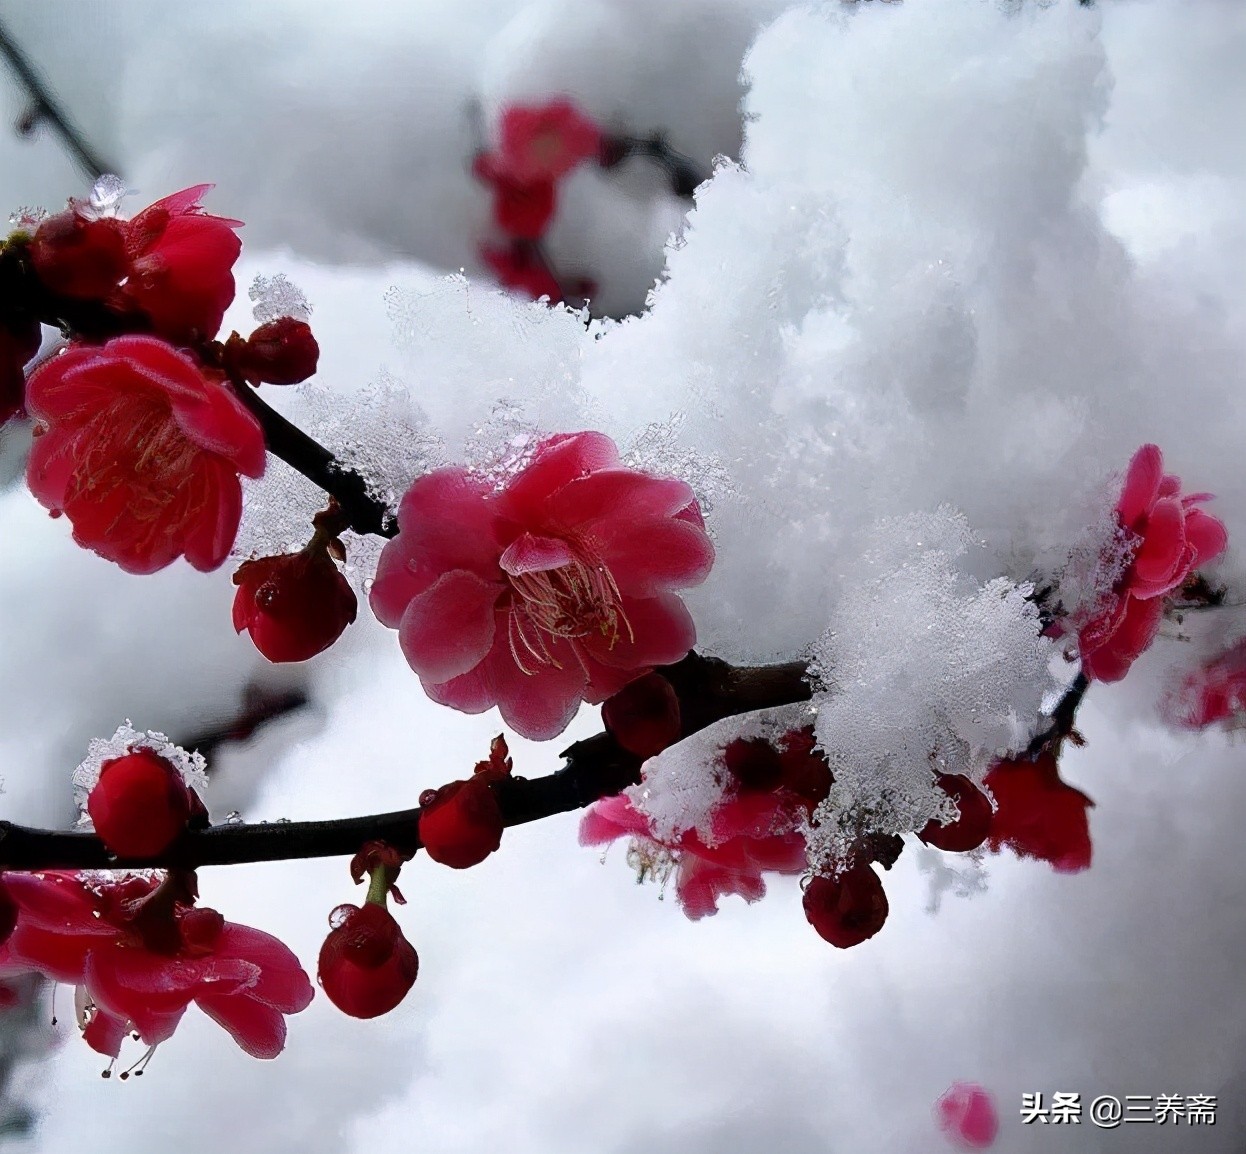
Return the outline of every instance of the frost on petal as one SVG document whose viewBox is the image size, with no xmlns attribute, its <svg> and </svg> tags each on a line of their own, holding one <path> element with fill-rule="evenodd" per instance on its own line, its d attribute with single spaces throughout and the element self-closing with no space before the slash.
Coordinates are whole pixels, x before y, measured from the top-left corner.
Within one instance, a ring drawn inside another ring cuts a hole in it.
<svg viewBox="0 0 1246 1154">
<path fill-rule="evenodd" d="M 127 719 L 108 739 L 94 738 L 88 744 L 86 757 L 73 772 L 72 779 L 75 800 L 80 814 L 78 823 L 81 828 L 90 829 L 91 825 L 86 806 L 91 792 L 98 783 L 103 762 L 123 757 L 136 749 L 147 749 L 176 767 L 187 786 L 195 791 L 201 798 L 206 796 L 208 783 L 206 762 L 202 754 L 184 749 L 172 742 L 165 734 L 154 731 L 137 731 Z"/>
<path fill-rule="evenodd" d="M 802 703 L 731 717 L 715 722 L 645 762 L 642 782 L 624 792 L 634 810 L 648 820 L 655 839 L 674 846 L 689 832 L 710 848 L 720 845 L 724 837 L 740 831 L 727 830 L 714 819 L 727 794 L 729 779 L 721 764 L 723 752 L 733 740 L 756 739 L 776 743 L 789 731 L 810 724 L 814 716 L 809 704 Z"/>
</svg>

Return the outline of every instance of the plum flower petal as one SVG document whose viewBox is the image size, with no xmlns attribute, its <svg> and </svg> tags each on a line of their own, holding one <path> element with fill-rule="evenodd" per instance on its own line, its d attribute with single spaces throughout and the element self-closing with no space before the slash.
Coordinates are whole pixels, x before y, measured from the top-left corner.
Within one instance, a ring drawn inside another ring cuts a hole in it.
<svg viewBox="0 0 1246 1154">
<path fill-rule="evenodd" d="M 1116 509 L 1117 522 L 1132 544 L 1126 570 L 1088 619 L 1083 617 L 1078 627 L 1078 646 L 1084 673 L 1093 680 L 1119 681 L 1155 637 L 1164 611 L 1163 597 L 1180 588 L 1200 566 L 1216 558 L 1227 546 L 1227 533 L 1222 522 L 1197 506 L 1211 498 L 1205 492 L 1182 496 L 1180 478 L 1163 472 L 1163 457 L 1157 445 L 1145 444 L 1132 457 Z"/>
<path fill-rule="evenodd" d="M 656 665 L 680 660 L 696 641 L 691 616 L 673 591 L 705 580 L 714 551 L 702 525 L 688 515 L 692 492 L 682 483 L 622 468 L 614 441 L 597 432 L 552 436 L 536 446 L 527 464 L 497 490 L 461 468 L 440 469 L 416 481 L 401 502 L 398 534 L 384 549 L 370 600 L 380 621 L 398 629 L 403 652 L 431 698 L 472 714 L 496 705 L 506 721 L 524 736 L 545 740 L 563 731 L 582 701 L 601 702 Z"/>
<path fill-rule="evenodd" d="M 221 565 L 233 543 L 241 516 L 240 474 L 258 478 L 265 468 L 265 442 L 259 424 L 222 382 L 206 375 L 191 359 L 155 337 L 120 337 L 100 347 L 75 346 L 41 366 L 27 382 L 27 408 L 39 424 L 27 471 L 30 491 L 50 510 L 67 514 L 79 543 L 135 574 L 155 572 L 183 554 L 194 567 L 207 571 Z"/>
</svg>

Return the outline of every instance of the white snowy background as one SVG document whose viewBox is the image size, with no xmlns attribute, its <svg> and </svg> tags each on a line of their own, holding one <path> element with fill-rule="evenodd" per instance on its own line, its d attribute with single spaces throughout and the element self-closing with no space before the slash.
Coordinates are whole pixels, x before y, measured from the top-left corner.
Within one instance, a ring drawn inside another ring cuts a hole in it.
<svg viewBox="0 0 1246 1154">
<path fill-rule="evenodd" d="M 705 651 L 752 661 L 797 654 L 829 628 L 850 639 L 886 619 L 863 680 L 887 691 L 888 723 L 927 733 L 931 700 L 966 709 L 963 670 L 914 645 L 901 602 L 869 600 L 865 582 L 914 589 L 912 626 L 949 571 L 969 630 L 979 585 L 1052 574 L 1105 503 L 1133 448 L 1154 439 L 1190 489 L 1214 491 L 1232 542 L 1246 535 L 1244 440 L 1246 10 L 1235 0 L 1101 0 L 1099 6 L 936 0 L 797 7 L 757 0 L 650 0 L 179 4 L 2 0 L 0 15 L 136 193 L 135 206 L 187 184 L 216 181 L 209 208 L 247 221 L 238 284 L 284 272 L 308 294 L 324 355 L 316 391 L 281 401 L 399 487 L 403 470 L 481 450 L 515 412 L 546 429 L 596 427 L 639 444 L 642 459 L 677 461 L 711 502 L 720 563 L 691 598 Z M 102 1154 L 334 1154 L 414 1147 L 443 1154 L 904 1154 L 948 1149 L 930 1107 L 954 1079 L 979 1081 L 997 1096 L 1001 1151 L 1240 1151 L 1246 1143 L 1244 751 L 1229 736 L 1172 734 L 1157 721 L 1156 702 L 1179 671 L 1246 627 L 1230 611 L 1162 638 L 1121 687 L 1094 687 L 1078 718 L 1089 745 L 1064 754 L 1062 774 L 1093 797 L 1094 867 L 1075 878 L 1000 856 L 958 880 L 912 843 L 885 881 L 892 914 L 879 936 L 851 952 L 831 950 L 805 924 L 794 879 L 697 925 L 630 876 L 620 846 L 606 857 L 576 847 L 576 814 L 507 832 L 501 852 L 462 874 L 417 859 L 404 874 L 403 926 L 421 954 L 421 978 L 403 1006 L 378 1023 L 347 1020 L 321 998 L 292 1021 L 286 1054 L 258 1064 L 193 1009 L 139 1082 L 101 1081 L 102 1062 L 62 1024 L 52 1056 L 19 1072 L 16 1091 L 39 1115 L 21 1150 Z M 397 808 L 472 766 L 500 724 L 432 707 L 388 632 L 365 618 L 306 670 L 271 670 L 230 627 L 228 571 L 132 577 L 75 547 L 18 484 L 0 494 L 0 768 L 4 817 L 53 826 L 73 821 L 69 776 L 89 741 L 121 723 L 189 734 L 233 713 L 246 683 L 307 681 L 313 706 L 220 753 L 210 802 L 217 818 L 295 819 Z M 573 176 L 550 245 L 593 269 L 608 313 L 639 312 L 659 271 L 669 274 L 641 317 L 593 327 L 490 290 L 473 261 L 489 210 L 466 170 L 478 131 L 504 103 L 563 91 L 614 128 L 667 131 L 674 146 L 706 166 L 726 154 L 678 240 L 663 248 L 684 209 L 643 166 Z M 204 871 L 204 901 L 287 940 L 311 970 L 335 903 L 357 898 L 341 860 Z M 1220 1095 L 1216 1127 L 1040 1128 L 1019 1124 L 1021 1092 Z M 84 185 L 53 139 L 0 136 L 0 205 L 58 205 Z M 278 471 L 258 489 L 241 548 L 294 540 L 299 521 L 255 512 L 310 502 Z M 559 743 L 512 742 L 518 773 L 556 770 L 556 751 L 599 726 L 587 709 Z M 1024 665 L 1015 619 L 983 639 Z M 873 749 L 869 693 L 844 744 Z M 1241 600 L 1243 553 L 1232 547 L 1220 574 Z M 3 80 L 4 116 L 19 114 L 18 90 Z M 325 398 L 356 396 L 346 425 Z M 896 653 L 911 657 L 909 685 L 894 678 Z M 246 292 L 226 322 L 247 331 Z M 995 706 L 1025 699 L 1004 677 Z"/>
</svg>

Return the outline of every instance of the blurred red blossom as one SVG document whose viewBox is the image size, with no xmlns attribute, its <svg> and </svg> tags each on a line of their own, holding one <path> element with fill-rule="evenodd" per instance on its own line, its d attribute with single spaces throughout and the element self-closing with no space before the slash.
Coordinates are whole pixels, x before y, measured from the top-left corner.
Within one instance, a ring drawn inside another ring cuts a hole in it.
<svg viewBox="0 0 1246 1154">
<path fill-rule="evenodd" d="M 682 659 L 696 642 L 692 618 L 674 590 L 703 581 L 715 557 L 690 488 L 681 480 L 653 477 L 622 465 L 615 443 L 599 432 L 552 436 L 536 445 L 529 462 L 500 487 L 464 468 L 441 468 L 419 478 L 404 497 L 399 512 L 399 533 L 382 551 L 370 604 L 381 622 L 398 630 L 403 653 L 433 700 L 471 714 L 497 705 L 505 721 L 523 736 L 542 741 L 563 732 L 583 700 L 598 704 L 653 667 Z"/>
<path fill-rule="evenodd" d="M 242 223 L 205 213 L 200 202 L 212 184 L 190 187 L 157 201 L 129 221 L 106 215 L 93 215 L 86 202 L 73 202 L 70 208 L 41 222 L 30 243 L 31 259 L 40 278 L 54 292 L 73 298 L 98 299 L 118 314 L 141 313 L 155 333 L 178 344 L 214 338 L 235 292 L 232 270 L 242 247 L 235 230 Z"/>
<path fill-rule="evenodd" d="M 520 291 L 534 300 L 548 298 L 551 304 L 561 303 L 564 299 L 561 285 L 540 257 L 533 245 L 517 242 L 505 248 L 499 248 L 487 245 L 481 247 L 481 256 L 493 271 L 499 282 L 505 288 Z"/>
<path fill-rule="evenodd" d="M 1171 721 L 1186 728 L 1200 729 L 1219 722 L 1235 723 L 1246 711 L 1246 639 L 1243 639 L 1184 679 L 1180 686 L 1164 702 L 1163 711 Z"/>
<path fill-rule="evenodd" d="M 152 750 L 139 747 L 122 756 L 104 761 L 100 768 L 99 779 L 88 795 L 87 809 L 96 832 L 110 850 L 121 857 L 140 858 L 155 856 L 168 848 L 186 827 L 198 800 L 175 765 Z"/>
<path fill-rule="evenodd" d="M 979 1150 L 989 1148 L 994 1142 L 999 1130 L 999 1120 L 993 1098 L 983 1087 L 975 1083 L 957 1081 L 935 1103 L 935 1116 L 941 1130 L 958 1147 L 965 1150 Z"/>
<path fill-rule="evenodd" d="M 1204 492 L 1182 496 L 1180 477 L 1163 472 L 1162 452 L 1155 444 L 1141 446 L 1131 459 L 1116 510 L 1117 522 L 1126 533 L 1131 551 L 1128 567 L 1113 588 L 1106 603 L 1092 620 L 1080 627 L 1078 638 L 1083 671 L 1089 679 L 1107 682 L 1119 681 L 1157 635 L 1163 612 L 1163 596 L 1179 588 L 1198 567 L 1216 558 L 1227 545 L 1227 531 L 1221 521 L 1198 507 L 1212 497 Z"/>
<path fill-rule="evenodd" d="M 330 916 L 331 930 L 320 950 L 318 962 L 318 979 L 328 998 L 341 1011 L 353 1017 L 367 1019 L 387 1013 L 400 1003 L 414 984 L 418 973 L 418 955 L 386 906 L 368 901 L 361 908 L 347 903 L 336 907 Z"/>
<path fill-rule="evenodd" d="M 530 106 L 513 105 L 505 109 L 500 120 L 499 164 L 513 179 L 530 182 L 558 180 L 583 161 L 596 158 L 601 149 L 602 135 L 598 126 L 565 97 L 559 97 L 540 105 Z"/>
<path fill-rule="evenodd" d="M 248 631 L 258 651 L 273 663 L 303 662 L 329 648 L 357 617 L 357 598 L 348 581 L 321 544 L 315 540 L 299 553 L 260 558 L 242 563 L 232 579 L 238 587 L 233 604 L 233 622 L 236 632 Z"/>
<path fill-rule="evenodd" d="M 491 212 L 495 224 L 501 231 L 514 239 L 532 241 L 539 239 L 551 221 L 556 209 L 556 191 L 554 181 L 547 179 L 528 181 L 517 179 L 492 155 L 482 154 L 473 161 L 472 173 L 476 178 L 490 185 L 492 192 Z"/>
<path fill-rule="evenodd" d="M 259 424 L 225 384 L 159 338 L 126 335 L 99 347 L 74 345 L 33 372 L 27 386 L 26 407 L 38 424 L 27 472 L 30 489 L 45 507 L 68 516 L 77 542 L 133 573 L 154 573 L 182 555 L 198 570 L 213 570 L 226 559 L 239 527 L 242 503 L 239 473 L 259 478 L 265 467 L 265 442 Z"/>
<path fill-rule="evenodd" d="M 1095 804 L 1089 797 L 1060 778 L 1056 758 L 1050 753 L 1043 753 L 1032 759 L 1001 760 L 986 774 L 985 783 L 995 800 L 997 808 L 992 820 L 989 841 L 991 849 L 997 852 L 1006 845 L 1021 857 L 1029 857 L 1049 862 L 1057 872 L 1070 873 L 1088 869 L 1091 863 L 1092 850 L 1087 811 Z"/>
<path fill-rule="evenodd" d="M 95 1050 L 115 1058 L 125 1037 L 132 1028 L 151 1047 L 170 1038 L 191 1001 L 226 1029 L 249 1055 L 273 1059 L 285 1047 L 286 1015 L 304 1010 L 313 997 L 312 985 L 292 952 L 277 939 L 258 930 L 227 922 L 216 910 L 194 906 L 193 886 L 180 879 L 133 875 L 105 878 L 55 871 L 5 875 L 19 910 L 18 924 L 0 954 L 0 973 L 35 970 L 55 980 L 82 986 L 90 1006 L 83 1036 Z"/>
</svg>

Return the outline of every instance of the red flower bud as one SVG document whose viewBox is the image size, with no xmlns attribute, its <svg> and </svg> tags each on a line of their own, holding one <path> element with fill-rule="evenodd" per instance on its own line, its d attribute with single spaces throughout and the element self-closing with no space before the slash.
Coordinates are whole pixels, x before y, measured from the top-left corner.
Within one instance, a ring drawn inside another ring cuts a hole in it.
<svg viewBox="0 0 1246 1154">
<path fill-rule="evenodd" d="M 357 616 L 357 599 L 348 582 L 323 548 L 311 546 L 298 553 L 247 561 L 236 572 L 233 579 L 238 588 L 233 605 L 233 623 L 237 632 L 248 630 L 257 649 L 273 663 L 305 661 L 331 646 Z"/>
<path fill-rule="evenodd" d="M 125 223 L 113 218 L 91 219 L 70 208 L 46 219 L 40 224 L 29 246 L 31 260 L 40 279 L 49 290 L 63 296 L 81 299 L 105 299 L 128 274 Z"/>
<path fill-rule="evenodd" d="M 490 774 L 481 774 L 467 781 L 452 782 L 436 791 L 427 791 L 420 799 L 419 836 L 428 854 L 434 860 L 455 869 L 468 868 L 478 864 L 499 848 L 504 827 L 503 817 L 497 801 L 489 787 Z"/>
<path fill-rule="evenodd" d="M 307 322 L 290 317 L 280 317 L 258 327 L 242 346 L 239 355 L 239 367 L 247 379 L 255 384 L 293 385 L 306 380 L 316 372 L 320 349 Z"/>
<path fill-rule="evenodd" d="M 936 784 L 957 802 L 960 815 L 952 822 L 945 824 L 930 820 L 917 835 L 923 842 L 948 852 L 967 852 L 977 848 L 986 840 L 991 828 L 993 811 L 990 800 L 964 775 L 940 774 Z"/>
<path fill-rule="evenodd" d="M 477 157 L 473 164 L 473 176 L 493 186 L 492 214 L 495 222 L 500 230 L 513 238 L 523 240 L 537 240 L 542 236 L 554 215 L 556 204 L 555 183 L 550 179 L 521 180 L 511 175 L 495 157 L 486 154 Z"/>
<path fill-rule="evenodd" d="M 186 827 L 193 808 L 192 795 L 177 767 L 153 751 L 140 747 L 121 757 L 105 761 L 101 767 L 99 780 L 88 797 L 87 809 L 97 833 L 111 851 L 122 857 L 139 858 L 155 856 L 167 849 Z"/>
<path fill-rule="evenodd" d="M 836 877 L 814 876 L 805 889 L 803 903 L 806 918 L 821 937 L 838 948 L 850 948 L 870 938 L 882 928 L 888 914 L 888 903 L 880 878 L 865 862 L 858 862 Z"/>
<path fill-rule="evenodd" d="M 339 905 L 330 916 L 331 931 L 320 950 L 318 966 L 319 981 L 326 994 L 336 1007 L 351 1016 L 363 1019 L 376 1017 L 396 1008 L 411 988 L 418 974 L 418 955 L 386 907 L 368 902 L 362 908 L 347 904 Z"/>
<path fill-rule="evenodd" d="M 647 758 L 654 756 L 680 739 L 681 721 L 679 701 L 670 682 L 657 673 L 648 673 L 629 684 L 602 705 L 602 718 L 607 730 L 624 749 L 640 757 Z"/>
</svg>

